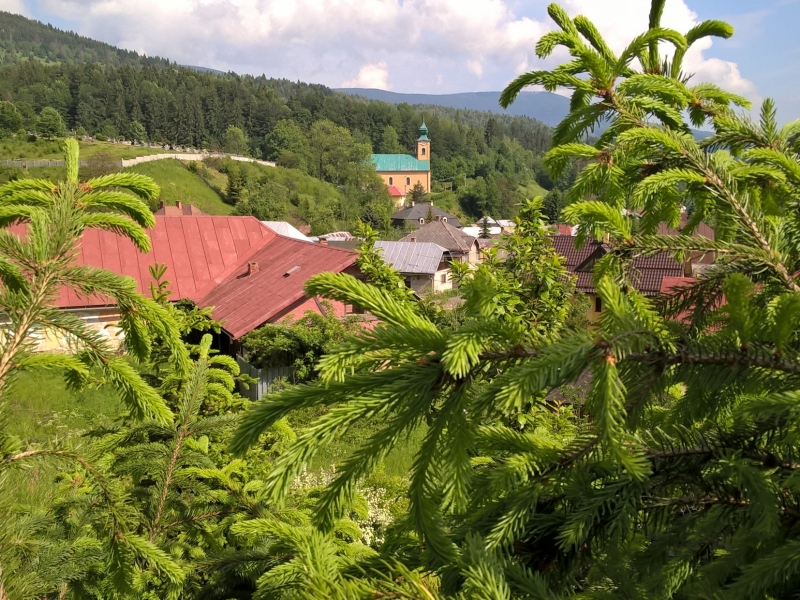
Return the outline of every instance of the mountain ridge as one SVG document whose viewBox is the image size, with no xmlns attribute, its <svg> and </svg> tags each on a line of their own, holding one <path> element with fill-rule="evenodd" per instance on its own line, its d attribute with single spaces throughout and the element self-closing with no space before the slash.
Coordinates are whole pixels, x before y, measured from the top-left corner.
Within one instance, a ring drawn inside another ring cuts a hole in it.
<svg viewBox="0 0 800 600">
<path fill-rule="evenodd" d="M 522 116 L 532 118 L 552 127 L 558 124 L 569 111 L 569 102 L 568 98 L 549 92 L 522 92 L 513 104 L 506 109 L 502 109 L 499 104 L 500 91 L 465 92 L 446 94 L 410 94 L 370 88 L 334 88 L 334 91 L 351 95 L 361 96 L 369 99 L 399 104 L 404 102 L 413 105 L 430 105 L 447 106 L 451 108 L 485 111 L 514 116 Z"/>
</svg>

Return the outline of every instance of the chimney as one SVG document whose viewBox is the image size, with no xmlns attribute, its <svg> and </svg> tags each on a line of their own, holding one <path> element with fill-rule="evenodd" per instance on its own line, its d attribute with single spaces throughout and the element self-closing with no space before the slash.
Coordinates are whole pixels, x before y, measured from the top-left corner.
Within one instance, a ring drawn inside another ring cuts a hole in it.
<svg viewBox="0 0 800 600">
<path fill-rule="evenodd" d="M 165 208 L 166 205 L 164 200 L 161 200 L 160 203 L 160 208 Z"/>
<path fill-rule="evenodd" d="M 320 245 L 324 246 L 328 246 L 328 240 L 324 238 L 321 238 L 319 241 Z"/>
<path fill-rule="evenodd" d="M 248 262 L 248 275 L 251 275 L 256 272 L 259 271 L 259 266 L 257 262 Z"/>
<path fill-rule="evenodd" d="M 178 209 L 182 209 L 182 202 L 180 201 L 176 201 L 176 205 Z"/>
<path fill-rule="evenodd" d="M 441 221 L 442 219 L 443 218 L 439 215 L 436 215 L 435 218 L 436 221 Z"/>
<path fill-rule="evenodd" d="M 417 238 L 418 237 L 414 236 L 410 238 L 411 242 L 417 243 L 415 242 L 417 242 Z"/>
</svg>

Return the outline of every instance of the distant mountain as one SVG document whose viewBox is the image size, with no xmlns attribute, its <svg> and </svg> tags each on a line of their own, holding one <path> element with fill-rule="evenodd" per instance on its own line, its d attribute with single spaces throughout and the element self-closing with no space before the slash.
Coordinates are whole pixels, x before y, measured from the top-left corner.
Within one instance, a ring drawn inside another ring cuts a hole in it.
<svg viewBox="0 0 800 600">
<path fill-rule="evenodd" d="M 500 92 L 472 92 L 436 95 L 432 94 L 407 94 L 367 88 L 338 88 L 334 91 L 365 97 L 369 99 L 399 104 L 404 102 L 413 105 L 425 105 L 442 106 L 459 109 L 468 109 L 509 115 L 530 117 L 552 127 L 558 124 L 569 113 L 569 101 L 566 97 L 547 92 L 521 92 L 515 102 L 507 109 L 503 109 L 499 103 Z M 711 136 L 712 132 L 692 129 L 695 139 L 699 141 Z M 602 124 L 595 132 L 596 134 L 605 129 Z"/>
<path fill-rule="evenodd" d="M 473 92 L 437 95 L 433 94 L 405 94 L 376 89 L 360 88 L 340 88 L 335 91 L 382 101 L 398 104 L 403 102 L 414 105 L 433 105 L 446 106 L 459 109 L 467 109 L 534 118 L 550 126 L 558 124 L 569 111 L 569 100 L 562 96 L 547 92 L 522 92 L 514 103 L 506 110 L 501 108 L 499 104 L 500 92 Z"/>
</svg>

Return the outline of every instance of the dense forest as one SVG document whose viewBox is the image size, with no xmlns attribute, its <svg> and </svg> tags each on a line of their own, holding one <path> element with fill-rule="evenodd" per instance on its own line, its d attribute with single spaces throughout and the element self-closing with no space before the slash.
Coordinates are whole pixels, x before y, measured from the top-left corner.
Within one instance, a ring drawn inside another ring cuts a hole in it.
<svg viewBox="0 0 800 600">
<path fill-rule="evenodd" d="M 432 166 L 435 189 L 453 189 L 464 212 L 477 218 L 486 213 L 509 217 L 526 194 L 525 186 L 534 181 L 548 189 L 554 187 L 541 167 L 540 156 L 550 146 L 550 128 L 533 119 L 429 106 L 394 105 L 341 94 L 323 86 L 270 78 L 205 72 L 139 56 L 3 12 L 0 48 L 5 58 L 0 69 L 0 100 L 14 105 L 0 108 L 0 131 L 53 134 L 52 126 L 40 131 L 43 113 L 52 120 L 52 108 L 62 117 L 64 131 L 104 138 L 144 141 L 180 147 L 230 149 L 273 160 L 338 185 L 337 176 L 327 173 L 311 149 L 320 147 L 319 131 L 334 132 L 334 126 L 348 131 L 335 133 L 344 145 L 335 151 L 352 162 L 373 152 L 411 152 L 423 118 L 433 139 Z M 231 127 L 242 133 L 231 137 Z"/>
</svg>

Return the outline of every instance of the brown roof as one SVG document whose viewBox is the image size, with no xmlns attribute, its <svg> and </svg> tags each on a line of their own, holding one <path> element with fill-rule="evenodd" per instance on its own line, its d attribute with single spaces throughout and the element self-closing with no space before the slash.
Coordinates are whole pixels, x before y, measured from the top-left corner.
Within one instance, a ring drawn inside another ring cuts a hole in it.
<svg viewBox="0 0 800 600">
<path fill-rule="evenodd" d="M 164 216 L 196 216 L 205 214 L 192 204 L 183 204 L 179 202 L 175 205 L 163 205 L 153 214 Z"/>
<path fill-rule="evenodd" d="M 577 277 L 576 284 L 576 289 L 585 293 L 595 293 L 595 288 L 592 279 L 592 269 L 594 262 L 603 256 L 607 251 L 607 247 L 603 244 L 594 240 L 587 241 L 581 248 L 575 248 L 575 242 L 576 238 L 572 236 L 553 236 L 551 238 L 555 250 L 565 258 L 565 267 Z M 662 252 L 652 256 L 641 256 L 635 257 L 629 267 L 628 275 L 635 288 L 643 294 L 652 296 L 660 294 L 662 282 L 665 277 L 680 277 L 683 273 L 683 267 L 668 253 Z"/>
<path fill-rule="evenodd" d="M 417 203 L 414 205 L 404 209 L 390 216 L 393 221 L 411 221 L 411 224 L 418 224 L 420 219 L 427 220 L 429 211 L 433 213 L 434 218 L 446 219 L 448 223 L 457 227 L 462 226 L 458 218 L 428 203 Z"/>
<path fill-rule="evenodd" d="M 223 328 L 236 340 L 261 325 L 280 316 L 282 312 L 305 297 L 303 286 L 311 276 L 324 272 L 341 272 L 355 263 L 358 254 L 352 251 L 315 244 L 277 235 L 248 256 L 246 260 L 239 262 L 226 270 L 192 297 L 199 306 L 213 306 L 213 319 L 223 321 Z M 257 270 L 250 270 L 251 263 L 257 264 Z"/>
<path fill-rule="evenodd" d="M 472 249 L 477 239 L 465 234 L 459 229 L 443 221 L 433 221 L 421 227 L 415 231 L 404 237 L 400 241 L 410 242 L 414 241 L 438 244 L 450 252 L 467 253 Z"/>
</svg>

